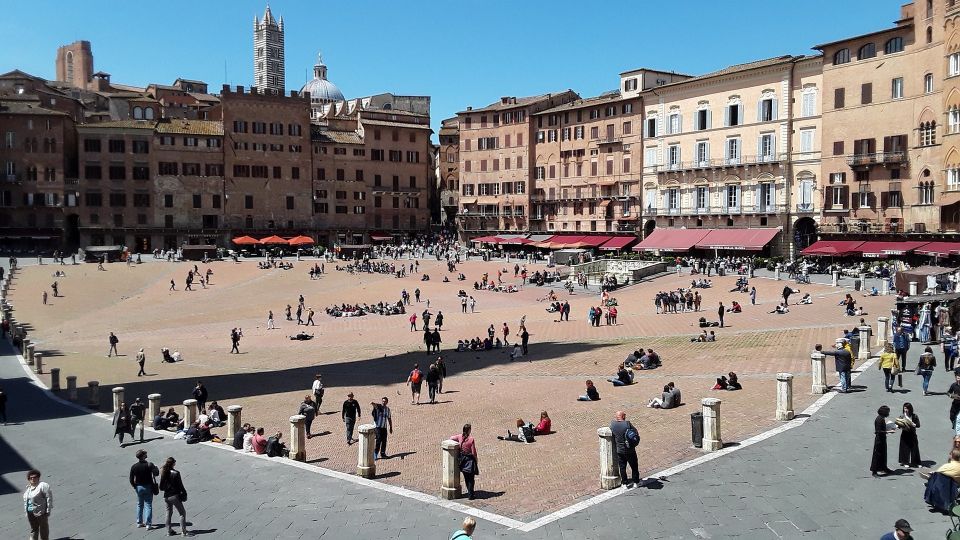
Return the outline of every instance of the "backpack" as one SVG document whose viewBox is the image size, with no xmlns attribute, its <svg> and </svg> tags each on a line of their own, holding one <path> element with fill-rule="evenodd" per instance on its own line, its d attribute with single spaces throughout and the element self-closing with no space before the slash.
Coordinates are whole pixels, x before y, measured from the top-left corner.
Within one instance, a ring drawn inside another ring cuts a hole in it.
<svg viewBox="0 0 960 540">
<path fill-rule="evenodd" d="M 411 374 L 411 382 L 414 384 L 419 384 L 422 380 L 422 372 L 419 370 L 414 370 Z"/>
<path fill-rule="evenodd" d="M 635 449 L 639 444 L 640 440 L 639 435 L 635 427 L 634 428 L 631 424 L 627 429 L 624 434 L 625 441 L 629 449 Z"/>
<path fill-rule="evenodd" d="M 532 424 L 528 423 L 520 428 L 522 429 L 523 437 L 527 443 L 535 442 L 535 438 L 534 431 Z"/>
</svg>

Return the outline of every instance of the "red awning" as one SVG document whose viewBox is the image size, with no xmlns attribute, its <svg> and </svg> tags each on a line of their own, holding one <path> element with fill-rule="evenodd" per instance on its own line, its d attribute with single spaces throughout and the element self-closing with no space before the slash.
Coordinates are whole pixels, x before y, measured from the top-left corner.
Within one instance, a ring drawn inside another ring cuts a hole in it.
<svg viewBox="0 0 960 540">
<path fill-rule="evenodd" d="M 502 240 L 501 243 L 505 245 L 525 245 L 533 243 L 532 241 L 526 238 L 517 237 L 515 238 L 510 238 Z"/>
<path fill-rule="evenodd" d="M 289 244 L 294 246 L 303 245 L 311 245 L 315 243 L 313 239 L 309 237 L 300 235 L 302 236 L 297 236 L 290 239 L 288 241 Z"/>
<path fill-rule="evenodd" d="M 881 241 L 869 241 L 862 244 L 856 251 L 861 252 L 864 257 L 882 258 L 882 257 L 903 255 L 907 254 L 920 247 L 924 246 L 930 242 L 922 241 L 903 241 L 899 242 Z"/>
<path fill-rule="evenodd" d="M 652 233 L 636 246 L 633 247 L 633 251 L 653 251 L 658 250 L 662 251 L 685 252 L 692 248 L 711 231 L 708 229 L 655 229 Z"/>
<path fill-rule="evenodd" d="M 915 253 L 925 255 L 944 257 L 948 257 L 953 254 L 960 254 L 960 243 L 950 242 L 932 242 L 916 249 L 915 248 Z"/>
<path fill-rule="evenodd" d="M 584 236 L 581 240 L 574 245 L 569 245 L 569 247 L 584 248 L 595 248 L 600 246 L 609 240 L 610 240 L 614 237 L 608 236 Z"/>
<path fill-rule="evenodd" d="M 499 243 L 500 239 L 495 236 L 485 236 L 472 239 L 471 242 L 480 243 Z"/>
<path fill-rule="evenodd" d="M 696 243 L 697 248 L 705 249 L 755 251 L 761 251 L 781 230 L 772 228 L 762 229 L 712 229 L 703 239 Z"/>
<path fill-rule="evenodd" d="M 259 240 L 256 239 L 249 236 L 242 236 L 232 239 L 233 243 L 240 245 L 255 245 L 259 244 Z"/>
<path fill-rule="evenodd" d="M 549 247 L 553 249 L 558 249 L 570 247 L 574 247 L 579 242 L 585 238 L 581 235 L 571 236 L 573 235 L 557 235 L 549 240 Z"/>
<path fill-rule="evenodd" d="M 371 240 L 376 241 L 388 241 L 393 240 L 393 237 L 390 235 L 382 233 L 371 233 L 370 236 Z"/>
<path fill-rule="evenodd" d="M 864 242 L 858 241 L 820 240 L 814 243 L 801 251 L 801 255 L 812 256 L 841 256 L 857 252 L 857 250 Z"/>
<path fill-rule="evenodd" d="M 599 249 L 602 250 L 620 250 L 626 247 L 638 239 L 636 236 L 624 236 L 622 237 L 615 237 L 602 245 Z"/>
<path fill-rule="evenodd" d="M 265 238 L 260 239 L 259 244 L 268 244 L 287 245 L 288 241 L 281 237 L 275 235 L 269 236 Z"/>
</svg>

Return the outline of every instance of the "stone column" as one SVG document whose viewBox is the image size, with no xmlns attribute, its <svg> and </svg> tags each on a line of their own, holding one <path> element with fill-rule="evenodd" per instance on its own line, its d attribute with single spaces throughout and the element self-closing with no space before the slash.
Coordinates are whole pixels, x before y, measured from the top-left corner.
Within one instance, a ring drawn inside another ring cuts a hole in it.
<svg viewBox="0 0 960 540">
<path fill-rule="evenodd" d="M 99 396 L 99 381 L 89 381 L 88 384 L 89 397 L 88 401 L 88 405 L 90 408 L 99 409 L 100 405 Z"/>
<path fill-rule="evenodd" d="M 885 278 L 881 278 L 881 281 L 880 294 L 885 296 L 890 294 L 889 287 L 889 279 Z"/>
<path fill-rule="evenodd" d="M 242 406 L 238 405 L 231 405 L 226 408 L 227 414 L 227 439 L 231 445 L 237 432 L 241 431 L 242 423 Z"/>
<path fill-rule="evenodd" d="M 792 389 L 793 375 L 789 373 L 778 373 L 776 377 L 777 379 L 777 400 L 776 419 L 784 421 L 793 419 L 795 415 L 793 407 L 793 391 Z"/>
<path fill-rule="evenodd" d="M 861 289 L 860 290 L 864 292 L 868 290 L 867 285 L 867 279 L 868 275 L 865 273 L 861 273 L 859 276 L 860 281 L 861 285 Z"/>
<path fill-rule="evenodd" d="M 146 420 L 151 427 L 153 427 L 153 420 L 161 412 L 161 394 L 157 393 L 148 395 L 148 416 Z"/>
<path fill-rule="evenodd" d="M 721 449 L 723 445 L 721 434 L 720 413 L 720 408 L 721 400 L 714 398 L 705 398 L 701 400 L 702 407 L 704 435 L 703 448 L 708 451 L 715 451 Z"/>
<path fill-rule="evenodd" d="M 28 365 L 32 365 L 33 360 L 31 350 L 31 340 L 27 338 L 22 338 L 22 345 L 21 354 L 24 358 Z"/>
<path fill-rule="evenodd" d="M 289 417 L 290 425 L 290 439 L 289 458 L 298 461 L 306 461 L 305 440 L 306 442 L 305 423 L 305 416 L 300 414 Z"/>
<path fill-rule="evenodd" d="M 870 357 L 870 336 L 871 326 L 865 325 L 858 328 L 860 336 L 860 343 L 858 351 L 858 360 L 868 360 Z"/>
<path fill-rule="evenodd" d="M 446 440 L 441 443 L 441 482 L 440 495 L 441 499 L 452 500 L 461 496 L 460 473 L 458 461 L 460 446 L 456 441 L 450 440 Z"/>
<path fill-rule="evenodd" d="M 779 267 L 774 269 L 774 277 L 776 281 L 780 281 L 781 280 L 780 273 L 780 269 Z"/>
<path fill-rule="evenodd" d="M 876 345 L 882 348 L 888 343 L 887 337 L 889 330 L 889 317 L 880 316 L 877 320 L 877 326 Z"/>
<path fill-rule="evenodd" d="M 72 375 L 66 377 L 68 398 L 71 401 L 77 401 L 78 397 L 77 389 L 76 384 L 77 377 Z"/>
<path fill-rule="evenodd" d="M 120 386 L 112 388 L 113 398 L 113 412 L 117 412 L 120 408 L 120 404 L 125 401 L 124 391 L 124 387 Z"/>
<path fill-rule="evenodd" d="M 358 427 L 359 434 L 358 455 L 357 475 L 366 478 L 373 478 L 376 473 L 376 467 L 374 458 L 376 427 L 374 424 L 364 424 Z"/>
<path fill-rule="evenodd" d="M 600 463 L 600 485 L 602 489 L 614 489 L 622 485 L 618 470 L 617 457 L 615 453 L 615 445 L 612 430 L 608 427 L 602 427 L 597 430 L 599 441 Z"/>
<path fill-rule="evenodd" d="M 186 428 L 196 422 L 198 414 L 197 409 L 197 401 L 194 399 L 188 399 L 183 401 L 183 413 L 184 427 Z"/>
<path fill-rule="evenodd" d="M 918 284 L 916 281 L 912 281 L 910 282 L 909 283 L 909 287 L 908 294 L 911 296 L 916 296 L 918 293 Z"/>
<path fill-rule="evenodd" d="M 41 353 L 33 353 L 34 365 L 34 369 L 35 373 L 39 374 L 43 374 L 43 358 Z"/>
<path fill-rule="evenodd" d="M 61 389 L 60 382 L 60 368 L 54 368 L 50 369 L 51 381 L 51 390 L 58 393 Z"/>
<path fill-rule="evenodd" d="M 831 285 L 834 287 L 837 287 L 839 283 L 839 272 L 837 271 L 833 271 L 832 274 L 832 281 Z"/>
<path fill-rule="evenodd" d="M 822 394 L 827 392 L 826 376 L 825 355 L 818 351 L 811 352 L 812 382 L 811 394 Z"/>
</svg>

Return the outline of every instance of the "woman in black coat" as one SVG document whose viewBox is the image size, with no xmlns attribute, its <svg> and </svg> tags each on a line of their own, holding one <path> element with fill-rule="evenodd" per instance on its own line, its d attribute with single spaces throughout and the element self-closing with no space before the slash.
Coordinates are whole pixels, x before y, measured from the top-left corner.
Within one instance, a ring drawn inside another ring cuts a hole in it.
<svg viewBox="0 0 960 540">
<path fill-rule="evenodd" d="M 873 476 L 878 476 L 881 472 L 887 474 L 892 472 L 887 467 L 887 442 L 886 437 L 888 433 L 894 433 L 894 430 L 887 430 L 886 418 L 889 416 L 890 411 L 889 407 L 884 405 L 878 409 L 878 415 L 874 421 L 875 439 L 872 455 L 870 470 Z"/>
<path fill-rule="evenodd" d="M 119 436 L 121 448 L 123 445 L 123 439 L 125 434 L 130 434 L 132 438 L 132 427 L 129 409 L 125 403 L 121 402 L 119 407 L 115 413 L 112 422 L 115 427 L 115 437 Z"/>
<path fill-rule="evenodd" d="M 911 403 L 904 403 L 901 417 L 896 420 L 897 425 L 901 430 L 901 436 L 899 446 L 899 462 L 901 466 L 908 465 L 912 467 L 917 467 L 921 466 L 917 430 L 920 426 L 919 417 L 915 414 L 914 409 Z"/>
</svg>

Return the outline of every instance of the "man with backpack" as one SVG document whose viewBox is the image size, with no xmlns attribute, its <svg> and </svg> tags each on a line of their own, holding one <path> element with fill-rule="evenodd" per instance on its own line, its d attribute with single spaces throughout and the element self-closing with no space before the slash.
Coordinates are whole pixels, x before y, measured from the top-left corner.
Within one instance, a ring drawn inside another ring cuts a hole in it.
<svg viewBox="0 0 960 540">
<path fill-rule="evenodd" d="M 616 411 L 615 420 L 611 421 L 610 426 L 613 435 L 621 480 L 624 488 L 629 489 L 640 483 L 638 468 L 638 457 L 635 449 L 639 444 L 639 434 L 635 427 L 626 419 L 625 411 Z M 632 477 L 628 480 L 626 470 L 628 463 L 632 472 Z"/>
<path fill-rule="evenodd" d="M 407 381 L 411 389 L 411 404 L 419 404 L 420 397 L 423 378 L 423 374 L 421 370 L 419 370 L 419 364 L 414 364 L 413 370 L 409 374 Z"/>
</svg>

